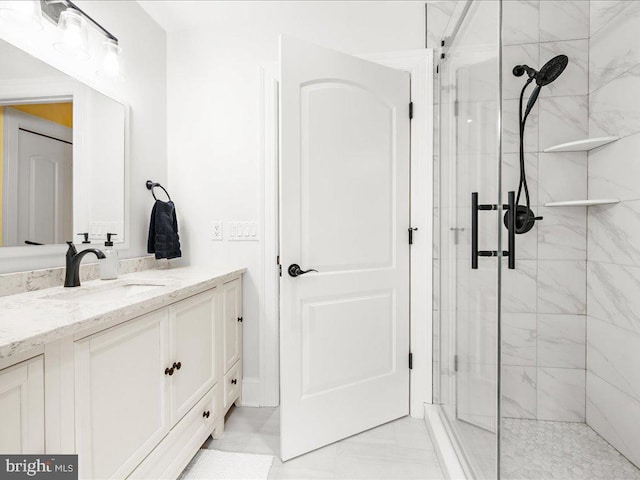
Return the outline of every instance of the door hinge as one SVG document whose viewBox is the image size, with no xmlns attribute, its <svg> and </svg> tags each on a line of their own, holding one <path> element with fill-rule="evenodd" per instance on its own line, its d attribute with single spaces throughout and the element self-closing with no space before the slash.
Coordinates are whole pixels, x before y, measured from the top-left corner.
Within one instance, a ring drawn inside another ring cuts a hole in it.
<svg viewBox="0 0 640 480">
<path fill-rule="evenodd" d="M 409 105 L 409 118 L 412 119 L 413 117 L 413 102 L 410 102 Z"/>
<path fill-rule="evenodd" d="M 454 103 L 454 116 L 458 116 L 459 107 L 459 103 L 458 100 L 455 100 Z"/>
<path fill-rule="evenodd" d="M 411 351 L 409 354 L 409 368 L 411 371 L 413 364 L 413 359 Z"/>
<path fill-rule="evenodd" d="M 413 243 L 413 232 L 418 230 L 418 228 L 414 227 L 410 227 L 409 229 L 408 227 L 409 239 L 409 245 L 412 245 Z"/>
<path fill-rule="evenodd" d="M 277 259 L 277 261 L 276 262 L 278 266 L 279 274 L 280 278 L 282 275 L 282 266 L 280 264 L 280 257 L 278 254 Z"/>
<path fill-rule="evenodd" d="M 454 371 L 457 372 L 458 370 L 458 354 L 454 355 Z"/>
</svg>

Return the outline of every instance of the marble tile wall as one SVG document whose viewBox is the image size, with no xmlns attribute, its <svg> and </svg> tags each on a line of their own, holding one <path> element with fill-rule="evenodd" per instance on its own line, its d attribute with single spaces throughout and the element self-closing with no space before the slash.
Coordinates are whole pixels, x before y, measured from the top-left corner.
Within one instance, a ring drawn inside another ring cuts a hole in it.
<svg viewBox="0 0 640 480">
<path fill-rule="evenodd" d="M 640 167 L 637 157 L 640 146 L 640 38 L 637 33 L 640 22 L 640 1 L 593 0 L 591 4 L 589 72 L 589 132 L 592 137 L 614 135 L 622 137 L 616 142 L 588 152 L 588 192 L 590 198 L 619 198 L 621 203 L 609 206 L 588 207 L 587 291 L 587 351 L 586 422 L 636 465 L 640 465 L 640 378 L 640 251 Z"/>
<path fill-rule="evenodd" d="M 587 153 L 544 153 L 543 149 L 556 144 L 586 138 L 589 131 L 589 1 L 518 0 L 503 2 L 503 192 L 517 190 L 519 174 L 518 161 L 518 100 L 524 80 L 511 74 L 512 66 L 526 64 L 537 69 L 557 54 L 566 54 L 570 60 L 568 67 L 556 81 L 542 89 L 537 105 L 528 119 L 525 134 L 526 170 L 533 210 L 544 217 L 531 232 L 516 237 L 517 270 L 503 270 L 502 322 L 503 414 L 508 417 L 579 422 L 585 421 L 585 400 L 587 208 L 546 208 L 545 202 L 587 198 Z M 530 86 L 525 95 L 525 102 L 531 92 Z"/>
<path fill-rule="evenodd" d="M 0 274 L 0 297 L 5 296 L 44 289 L 63 285 L 65 277 L 65 267 L 53 268 L 31 271 Z M 152 256 L 147 256 L 138 258 L 124 259 L 119 260 L 119 274 L 123 275 L 129 273 L 151 269 L 159 266 L 158 261 Z M 96 279 L 100 277 L 98 262 L 88 263 L 81 264 L 80 273 L 81 281 L 87 281 Z"/>
</svg>

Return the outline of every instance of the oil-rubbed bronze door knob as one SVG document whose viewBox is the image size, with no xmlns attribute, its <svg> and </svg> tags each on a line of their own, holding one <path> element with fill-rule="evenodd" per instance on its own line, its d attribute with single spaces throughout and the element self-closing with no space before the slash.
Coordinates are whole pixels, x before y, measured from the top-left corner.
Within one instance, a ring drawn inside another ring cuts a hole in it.
<svg viewBox="0 0 640 480">
<path fill-rule="evenodd" d="M 210 414 L 210 411 L 205 411 L 207 412 L 204 412 L 202 416 L 205 418 L 209 418 Z"/>
<path fill-rule="evenodd" d="M 232 379 L 231 382 L 231 384 L 237 384 L 237 379 Z"/>
<path fill-rule="evenodd" d="M 165 368 L 165 372 L 164 370 L 165 375 L 169 375 L 169 376 L 173 375 L 174 371 L 174 367 L 170 367 L 172 368 Z"/>
<path fill-rule="evenodd" d="M 317 270 L 313 269 L 304 270 L 297 264 L 293 264 L 288 267 L 288 272 L 291 277 L 297 277 L 301 275 L 303 275 L 310 272 L 317 272 Z"/>
<path fill-rule="evenodd" d="M 174 361 L 173 368 L 177 369 L 175 370 L 180 370 L 181 366 L 181 362 L 177 362 L 176 364 Z"/>
</svg>

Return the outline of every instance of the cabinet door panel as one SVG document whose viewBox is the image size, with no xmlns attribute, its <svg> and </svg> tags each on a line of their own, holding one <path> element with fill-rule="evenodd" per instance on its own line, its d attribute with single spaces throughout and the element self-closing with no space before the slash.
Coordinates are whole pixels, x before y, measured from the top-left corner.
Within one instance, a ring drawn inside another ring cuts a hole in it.
<svg viewBox="0 0 640 480">
<path fill-rule="evenodd" d="M 242 307 L 241 280 L 237 279 L 223 285 L 223 298 L 224 296 L 223 311 L 224 339 L 224 371 L 227 372 L 240 359 L 242 343 L 242 324 L 239 320 L 242 316 Z"/>
<path fill-rule="evenodd" d="M 44 453 L 45 446 L 44 417 L 44 387 L 43 364 L 42 355 L 0 371 L 0 451 L 4 454 L 33 454 Z"/>
<path fill-rule="evenodd" d="M 172 416 L 173 423 L 182 418 L 197 401 L 211 388 L 216 381 L 216 359 L 214 353 L 214 348 L 217 336 L 215 319 L 217 298 L 216 291 L 212 290 L 178 303 L 171 308 L 171 362 L 180 363 L 180 369 L 175 371 L 171 380 Z"/>
<path fill-rule="evenodd" d="M 168 310 L 165 309 L 90 337 L 76 344 L 76 366 L 77 442 L 80 465 L 80 477 L 85 478 L 125 478 L 166 434 L 170 429 L 167 396 L 169 376 L 163 372 L 168 365 Z"/>
<path fill-rule="evenodd" d="M 242 377 L 242 362 L 237 362 L 227 373 L 224 378 L 224 406 L 225 412 L 240 396 L 242 384 L 241 385 Z"/>
</svg>

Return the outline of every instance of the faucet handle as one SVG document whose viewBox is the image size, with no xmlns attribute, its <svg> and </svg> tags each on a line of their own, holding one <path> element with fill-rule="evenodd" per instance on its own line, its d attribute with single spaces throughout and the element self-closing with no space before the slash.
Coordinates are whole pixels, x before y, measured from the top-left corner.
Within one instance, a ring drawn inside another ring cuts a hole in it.
<svg viewBox="0 0 640 480">
<path fill-rule="evenodd" d="M 75 246 L 72 241 L 67 241 L 68 248 L 67 255 L 72 254 L 70 255 L 74 255 L 77 254 L 77 250 Z"/>
<path fill-rule="evenodd" d="M 84 244 L 88 244 L 92 243 L 89 240 L 89 233 L 87 232 L 82 232 L 84 233 L 79 233 L 76 235 L 83 236 L 83 239 L 82 243 Z"/>
</svg>

